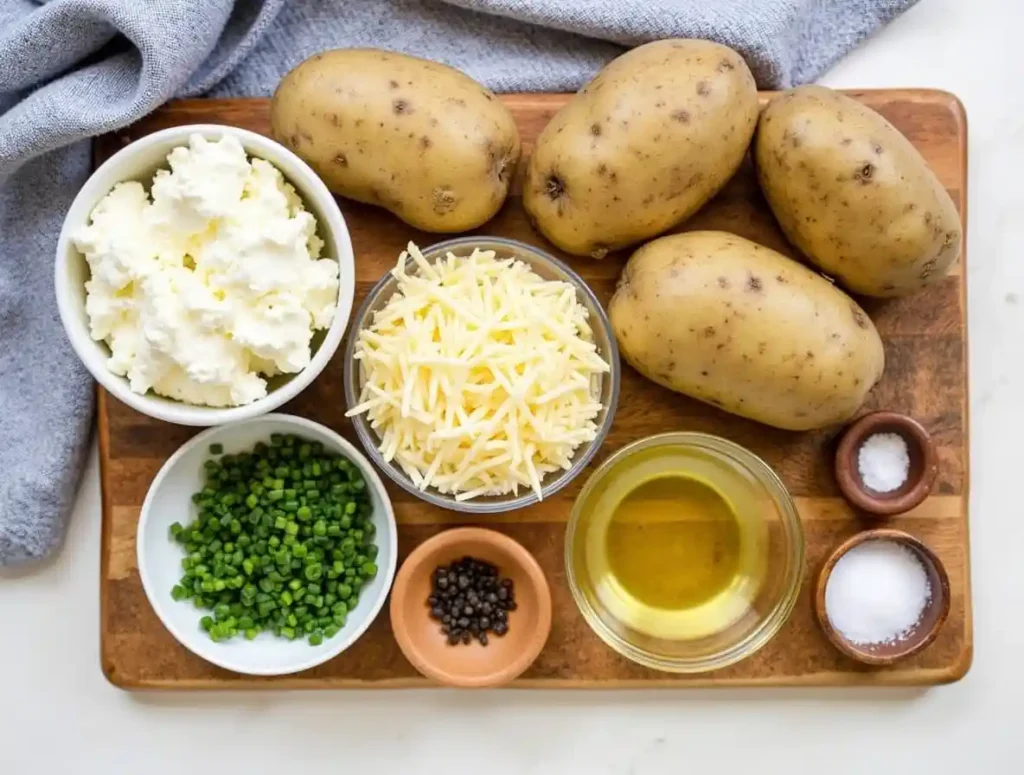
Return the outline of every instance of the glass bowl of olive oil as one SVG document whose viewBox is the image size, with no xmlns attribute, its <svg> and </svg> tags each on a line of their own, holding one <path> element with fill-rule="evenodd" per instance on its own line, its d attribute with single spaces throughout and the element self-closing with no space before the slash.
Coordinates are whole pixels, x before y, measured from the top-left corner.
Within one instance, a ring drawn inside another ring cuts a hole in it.
<svg viewBox="0 0 1024 775">
<path fill-rule="evenodd" d="M 597 634 L 617 652 L 645 666 L 670 672 L 695 673 L 723 668 L 755 653 L 779 631 L 791 612 L 800 591 L 804 568 L 804 538 L 797 510 L 783 483 L 769 466 L 753 453 L 727 440 L 707 434 L 682 432 L 656 435 L 629 444 L 608 458 L 590 477 L 575 503 L 566 532 L 565 559 L 570 589 L 584 617 Z"/>
</svg>

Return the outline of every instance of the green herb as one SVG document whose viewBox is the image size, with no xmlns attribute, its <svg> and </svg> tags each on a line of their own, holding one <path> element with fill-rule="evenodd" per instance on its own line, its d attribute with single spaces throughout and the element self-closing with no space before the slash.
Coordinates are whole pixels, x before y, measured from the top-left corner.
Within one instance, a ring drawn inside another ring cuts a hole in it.
<svg viewBox="0 0 1024 775">
<path fill-rule="evenodd" d="M 199 515 L 188 525 L 172 524 L 170 538 L 187 552 L 181 563 L 184 575 L 171 591 L 172 598 L 212 613 L 201 617 L 200 626 L 215 643 L 241 635 L 251 640 L 264 630 L 291 640 L 304 637 L 314 646 L 338 634 L 361 589 L 376 575 L 378 548 L 373 541 L 372 505 L 357 467 L 342 456 L 324 451 L 323 445 L 290 435 L 273 434 L 269 443 L 259 443 L 248 453 L 224 455 L 222 444 L 210 444 L 210 453 L 221 457 L 204 462 L 205 486 L 191 497 Z"/>
</svg>

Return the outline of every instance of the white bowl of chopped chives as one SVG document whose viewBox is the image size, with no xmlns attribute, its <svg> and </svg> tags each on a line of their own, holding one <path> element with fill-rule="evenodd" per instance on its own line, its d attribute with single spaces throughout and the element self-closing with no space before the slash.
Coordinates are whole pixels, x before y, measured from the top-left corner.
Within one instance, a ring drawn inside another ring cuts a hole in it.
<svg viewBox="0 0 1024 775">
<path fill-rule="evenodd" d="M 144 589 L 157 617 L 183 646 L 211 663 L 239 673 L 266 676 L 296 673 L 326 662 L 346 650 L 365 632 L 382 608 L 393 581 L 397 555 L 397 530 L 391 503 L 381 480 L 361 452 L 331 429 L 300 417 L 271 413 L 258 418 L 205 430 L 178 449 L 159 470 L 144 500 L 137 533 L 137 561 Z"/>
</svg>

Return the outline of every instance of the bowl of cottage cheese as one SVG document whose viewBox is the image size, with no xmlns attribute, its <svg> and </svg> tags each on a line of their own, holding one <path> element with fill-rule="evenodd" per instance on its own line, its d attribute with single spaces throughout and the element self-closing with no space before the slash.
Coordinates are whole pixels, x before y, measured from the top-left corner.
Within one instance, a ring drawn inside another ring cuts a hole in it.
<svg viewBox="0 0 1024 775">
<path fill-rule="evenodd" d="M 58 242 L 55 283 L 60 316 L 74 349 L 96 380 L 118 399 L 148 416 L 185 425 L 212 426 L 265 414 L 294 397 L 316 378 L 336 351 L 348 322 L 354 291 L 354 267 L 350 236 L 337 203 L 317 175 L 301 160 L 278 143 L 252 132 L 228 126 L 196 125 L 171 128 L 146 136 L 116 153 L 91 176 L 70 207 Z"/>
</svg>

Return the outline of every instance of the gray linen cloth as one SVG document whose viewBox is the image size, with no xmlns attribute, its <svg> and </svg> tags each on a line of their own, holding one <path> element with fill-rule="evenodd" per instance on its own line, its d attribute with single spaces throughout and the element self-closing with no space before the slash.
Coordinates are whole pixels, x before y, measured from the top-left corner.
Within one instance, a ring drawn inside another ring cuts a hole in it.
<svg viewBox="0 0 1024 775">
<path fill-rule="evenodd" d="M 128 125 L 174 96 L 270 95 L 282 75 L 312 53 L 331 47 L 378 46 L 440 60 L 462 69 L 495 90 L 574 90 L 625 47 L 664 37 L 703 37 L 731 45 L 746 57 L 762 87 L 783 87 L 811 80 L 863 38 L 916 0 L 347 0 L 49 0 L 0 0 L 0 566 L 45 557 L 61 543 L 87 443 L 93 408 L 93 385 L 63 335 L 55 307 L 51 265 L 62 216 L 89 172 L 89 137 Z"/>
</svg>

